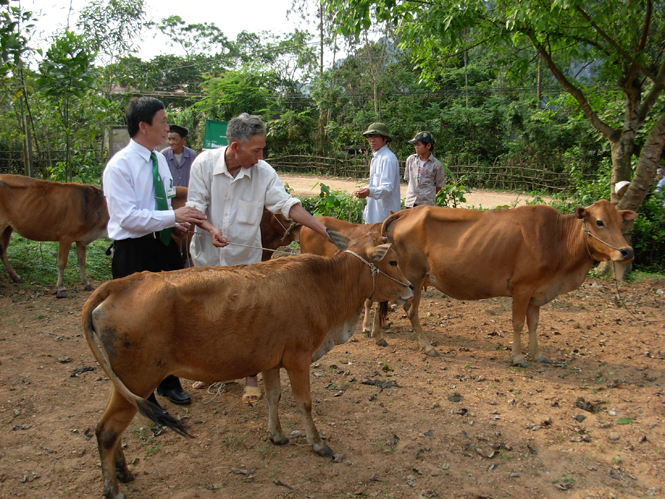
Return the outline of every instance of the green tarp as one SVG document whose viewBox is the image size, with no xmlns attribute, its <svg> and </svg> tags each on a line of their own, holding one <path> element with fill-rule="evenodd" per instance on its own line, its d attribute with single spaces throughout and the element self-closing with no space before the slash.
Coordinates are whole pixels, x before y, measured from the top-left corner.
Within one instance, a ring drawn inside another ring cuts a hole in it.
<svg viewBox="0 0 665 499">
<path fill-rule="evenodd" d="M 202 148 L 205 149 L 213 149 L 228 145 L 226 134 L 227 126 L 227 122 L 216 121 L 212 120 L 207 120 L 206 122 Z"/>
</svg>

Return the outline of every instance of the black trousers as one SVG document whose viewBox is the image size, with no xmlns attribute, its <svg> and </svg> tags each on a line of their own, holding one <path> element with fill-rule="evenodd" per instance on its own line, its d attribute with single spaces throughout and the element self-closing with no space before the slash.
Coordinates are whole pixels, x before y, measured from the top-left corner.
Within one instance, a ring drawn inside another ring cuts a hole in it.
<svg viewBox="0 0 665 499">
<path fill-rule="evenodd" d="M 125 277 L 136 272 L 149 271 L 154 272 L 178 270 L 183 268 L 183 262 L 177 245 L 172 238 L 168 246 L 164 245 L 157 235 L 151 233 L 139 238 L 127 239 L 114 241 L 114 248 L 112 262 L 112 275 L 114 279 Z M 159 384 L 160 390 L 169 390 L 182 387 L 177 377 L 170 375 Z M 151 396 L 153 401 L 155 396 Z"/>
</svg>

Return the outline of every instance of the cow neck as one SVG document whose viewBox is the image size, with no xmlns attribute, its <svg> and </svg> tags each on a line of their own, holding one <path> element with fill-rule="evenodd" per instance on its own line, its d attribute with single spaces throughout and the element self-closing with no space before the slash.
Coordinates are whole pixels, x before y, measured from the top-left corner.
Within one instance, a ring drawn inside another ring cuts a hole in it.
<svg viewBox="0 0 665 499">
<path fill-rule="evenodd" d="M 370 269 L 355 256 L 343 252 L 332 258 L 321 257 L 321 263 L 325 265 L 326 271 L 320 272 L 317 279 L 326 293 L 340 298 L 339 304 L 345 302 L 343 306 L 333 311 L 343 322 L 361 306 L 372 294 L 372 279 Z"/>
<path fill-rule="evenodd" d="M 566 254 L 561 255 L 571 266 L 586 265 L 590 268 L 595 260 L 591 255 L 588 245 L 587 237 L 584 232 L 584 227 L 582 222 L 575 214 L 563 215 L 559 214 L 557 220 L 557 230 L 554 236 L 557 240 L 561 240 L 566 241 Z"/>
</svg>

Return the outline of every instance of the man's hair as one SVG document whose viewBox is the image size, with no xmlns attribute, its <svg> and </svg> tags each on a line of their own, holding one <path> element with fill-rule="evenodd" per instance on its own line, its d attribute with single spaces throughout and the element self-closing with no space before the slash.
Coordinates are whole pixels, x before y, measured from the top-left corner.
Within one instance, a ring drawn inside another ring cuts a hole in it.
<svg viewBox="0 0 665 499">
<path fill-rule="evenodd" d="M 140 97 L 130 100 L 126 108 L 125 113 L 129 136 L 133 138 L 139 132 L 139 123 L 144 122 L 152 125 L 153 118 L 158 111 L 164 109 L 164 105 L 162 101 L 153 97 Z"/>
<path fill-rule="evenodd" d="M 230 145 L 234 141 L 239 142 L 249 142 L 252 136 L 257 135 L 266 135 L 266 127 L 259 116 L 251 115 L 247 113 L 243 113 L 234 118 L 228 123 L 227 130 L 227 140 Z"/>
<path fill-rule="evenodd" d="M 665 169 L 663 168 L 658 168 L 657 170 L 657 174 L 664 175 L 665 175 Z"/>
</svg>

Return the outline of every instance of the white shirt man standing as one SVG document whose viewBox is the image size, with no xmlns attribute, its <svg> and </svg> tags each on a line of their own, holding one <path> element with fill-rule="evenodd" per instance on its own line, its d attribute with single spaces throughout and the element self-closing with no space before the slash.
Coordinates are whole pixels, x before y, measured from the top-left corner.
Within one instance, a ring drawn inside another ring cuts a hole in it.
<svg viewBox="0 0 665 499">
<path fill-rule="evenodd" d="M 306 226 L 329 239 L 326 228 L 302 207 L 299 200 L 286 192 L 274 169 L 262 159 L 266 141 L 266 127 L 259 117 L 243 113 L 229 122 L 227 128 L 228 146 L 203 152 L 195 159 L 191 170 L 187 205 L 201 210 L 208 218 L 197 226 L 191 245 L 191 255 L 196 266 L 222 266 L 260 263 L 262 254 L 260 225 L 264 206 L 273 213 L 280 213 L 289 219 Z M 243 401 L 250 404 L 259 400 L 261 393 L 256 383 L 256 376 L 247 377 Z"/>
<path fill-rule="evenodd" d="M 367 198 L 367 204 L 363 213 L 365 223 L 370 224 L 383 222 L 390 214 L 391 210 L 395 212 L 401 210 L 399 163 L 394 153 L 386 145 L 392 140 L 387 126 L 381 122 L 372 123 L 363 134 L 367 139 L 374 153 L 370 166 L 369 186 L 356 191 L 355 195 L 359 198 Z"/>
<path fill-rule="evenodd" d="M 153 97 L 140 97 L 130 101 L 125 111 L 129 134 L 131 138 L 130 143 L 111 158 L 105 168 L 103 175 L 103 187 L 110 217 L 108 225 L 109 237 L 115 241 L 112 262 L 112 273 L 114 280 L 142 271 L 158 272 L 182 269 L 183 263 L 177 246 L 171 237 L 171 229 L 185 235 L 190 224 L 203 222 L 206 216 L 198 209 L 186 206 L 174 211 L 171 207 L 171 198 L 175 196 L 172 178 L 165 157 L 154 149 L 164 143 L 169 129 L 163 103 Z M 177 377 L 170 375 L 157 386 L 157 393 L 177 404 L 187 404 L 191 401 Z M 157 403 L 152 394 L 150 400 Z"/>
</svg>

